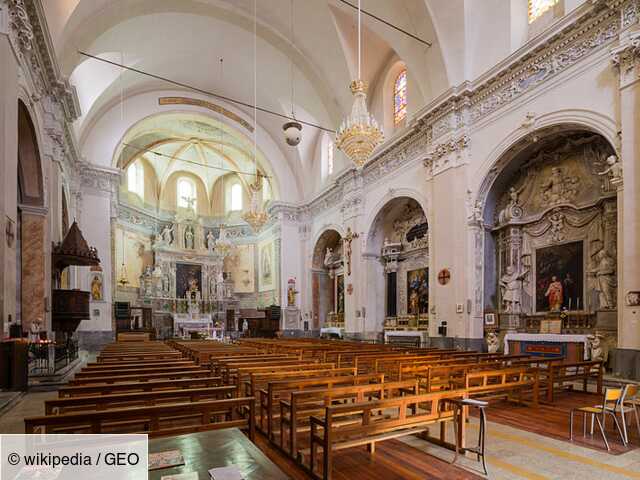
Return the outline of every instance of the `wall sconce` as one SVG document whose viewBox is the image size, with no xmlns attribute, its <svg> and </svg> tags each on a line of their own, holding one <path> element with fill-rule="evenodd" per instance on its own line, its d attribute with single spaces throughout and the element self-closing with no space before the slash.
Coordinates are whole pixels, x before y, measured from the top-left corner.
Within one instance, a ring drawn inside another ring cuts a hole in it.
<svg viewBox="0 0 640 480">
<path fill-rule="evenodd" d="M 6 220 L 6 225 L 5 230 L 7 246 L 10 248 L 14 245 L 13 244 L 15 237 L 15 231 L 14 226 L 15 222 L 9 217 L 7 215 Z"/>
</svg>

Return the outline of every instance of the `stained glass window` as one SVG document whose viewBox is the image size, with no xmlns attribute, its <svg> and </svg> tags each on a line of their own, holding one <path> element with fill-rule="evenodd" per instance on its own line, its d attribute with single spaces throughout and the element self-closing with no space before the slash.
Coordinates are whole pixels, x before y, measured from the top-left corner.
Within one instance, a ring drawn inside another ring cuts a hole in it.
<svg viewBox="0 0 640 480">
<path fill-rule="evenodd" d="M 559 0 L 529 0 L 528 3 L 529 6 L 528 11 L 528 19 L 529 23 L 532 23 L 546 12 L 557 4 Z"/>
<path fill-rule="evenodd" d="M 407 84 L 406 69 L 401 71 L 396 80 L 394 86 L 394 124 L 397 126 L 405 119 L 407 107 Z"/>
</svg>

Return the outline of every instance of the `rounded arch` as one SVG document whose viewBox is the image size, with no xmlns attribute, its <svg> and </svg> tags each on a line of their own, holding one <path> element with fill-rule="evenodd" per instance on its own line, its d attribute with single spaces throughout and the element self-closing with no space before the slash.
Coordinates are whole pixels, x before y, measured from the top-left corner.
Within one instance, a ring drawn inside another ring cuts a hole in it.
<svg viewBox="0 0 640 480">
<path fill-rule="evenodd" d="M 375 251 L 371 248 L 375 248 L 369 240 L 374 224 L 384 207 L 394 200 L 402 198 L 408 198 L 416 201 L 424 213 L 428 223 L 430 223 L 430 217 L 427 200 L 420 192 L 414 189 L 406 188 L 399 188 L 395 189 L 390 189 L 376 204 L 367 216 L 365 221 L 367 242 L 366 242 L 364 254 L 379 253 L 379 251 Z"/>
<path fill-rule="evenodd" d="M 37 131 L 33 122 L 31 113 L 26 105 L 22 100 L 18 100 L 18 199 L 19 203 L 31 206 L 44 207 L 44 186 L 42 165 L 38 143 Z"/>
<path fill-rule="evenodd" d="M 206 186 L 200 177 L 188 171 L 179 170 L 172 173 L 160 191 L 159 200 L 160 208 L 172 211 L 178 211 L 177 198 L 177 184 L 180 179 L 186 178 L 194 183 L 196 190 L 196 214 L 201 215 L 208 216 L 210 212 L 210 204 L 208 191 Z"/>
<path fill-rule="evenodd" d="M 343 234 L 343 229 L 335 225 L 331 225 L 323 228 L 316 236 L 313 243 L 312 265 L 312 269 L 320 269 L 324 267 L 324 259 L 327 248 L 334 248 L 342 242 Z"/>
<path fill-rule="evenodd" d="M 478 184 L 473 188 L 476 192 L 474 205 L 478 203 L 485 209 L 487 197 L 496 179 L 513 158 L 534 141 L 552 133 L 573 130 L 586 130 L 603 136 L 617 152 L 619 144 L 618 130 L 614 120 L 607 116 L 594 111 L 579 109 L 565 109 L 535 117 L 534 129 L 515 128 L 504 137 L 489 154 L 480 167 L 478 174 L 474 177 L 480 179 Z"/>
</svg>

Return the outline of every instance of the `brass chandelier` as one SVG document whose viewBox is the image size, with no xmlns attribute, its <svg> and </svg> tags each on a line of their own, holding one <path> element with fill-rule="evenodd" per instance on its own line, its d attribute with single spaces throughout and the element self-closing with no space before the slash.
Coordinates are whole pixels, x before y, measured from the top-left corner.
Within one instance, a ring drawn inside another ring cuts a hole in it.
<svg viewBox="0 0 640 480">
<path fill-rule="evenodd" d="M 336 135 L 336 146 L 348 156 L 359 169 L 367 162 L 375 148 L 383 142 L 383 133 L 374 117 L 369 113 L 366 104 L 367 83 L 361 79 L 361 8 L 358 0 L 358 79 L 351 82 L 350 87 L 351 91 L 354 96 L 354 101 L 350 115 L 344 119 Z"/>
<path fill-rule="evenodd" d="M 242 215 L 243 220 L 249 224 L 254 232 L 258 233 L 263 227 L 269 219 L 268 214 L 264 211 L 260 211 L 260 193 L 262 189 L 262 174 L 257 173 L 255 182 L 249 186 L 251 197 L 250 209 Z"/>
</svg>

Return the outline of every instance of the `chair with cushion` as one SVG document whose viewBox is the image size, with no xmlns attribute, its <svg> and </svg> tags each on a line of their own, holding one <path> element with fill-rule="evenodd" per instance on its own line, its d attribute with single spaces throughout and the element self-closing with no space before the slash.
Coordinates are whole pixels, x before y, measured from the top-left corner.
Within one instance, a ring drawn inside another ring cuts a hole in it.
<svg viewBox="0 0 640 480">
<path fill-rule="evenodd" d="M 570 440 L 573 441 L 573 418 L 575 412 L 583 413 L 583 435 L 586 436 L 587 415 L 590 414 L 592 419 L 595 419 L 598 424 L 601 433 L 607 450 L 610 450 L 609 444 L 605 434 L 605 419 L 607 415 L 611 416 L 613 419 L 623 444 L 626 446 L 626 441 L 615 413 L 622 398 L 623 388 L 606 388 L 603 397 L 603 401 L 601 405 L 573 408 L 570 413 Z"/>
</svg>

